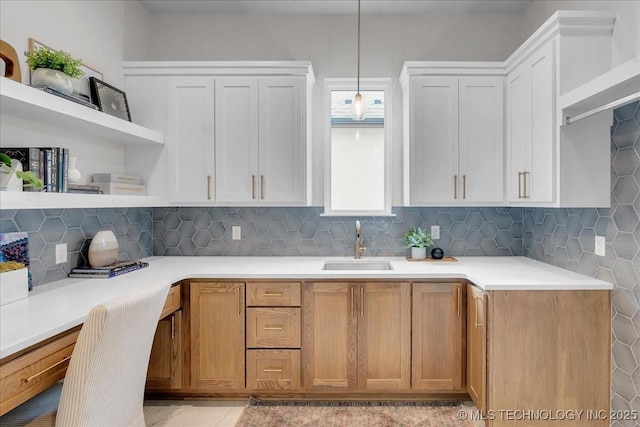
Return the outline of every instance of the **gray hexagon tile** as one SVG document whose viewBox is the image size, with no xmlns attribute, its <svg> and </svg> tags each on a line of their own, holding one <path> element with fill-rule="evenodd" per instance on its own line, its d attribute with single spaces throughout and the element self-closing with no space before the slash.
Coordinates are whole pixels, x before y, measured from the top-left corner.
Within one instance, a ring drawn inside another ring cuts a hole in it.
<svg viewBox="0 0 640 427">
<path fill-rule="evenodd" d="M 640 102 L 615 109 L 611 143 L 611 209 L 564 209 L 524 208 L 522 225 L 524 234 L 523 247 L 524 255 L 584 274 L 614 283 L 612 302 L 612 343 L 613 347 L 612 398 L 612 410 L 622 410 L 640 402 L 640 385 L 634 388 L 631 375 L 636 373 L 636 378 L 640 377 L 640 340 L 638 336 L 640 329 L 640 254 L 640 122 Z M 606 257 L 594 255 L 594 239 L 595 235 L 606 236 Z M 553 231 L 548 221 L 552 214 L 556 225 Z"/>
<path fill-rule="evenodd" d="M 90 241 L 97 231 L 108 229 L 114 231 L 119 243 L 119 258 L 124 259 L 135 259 L 150 256 L 152 252 L 152 227 L 156 226 L 152 221 L 152 208 L 102 208 L 100 209 L 57 209 L 1 210 L 0 232 L 8 232 L 23 231 L 28 232 L 31 263 L 30 269 L 34 286 L 40 285 L 65 278 L 72 268 L 87 264 L 87 252 Z M 61 243 L 67 243 L 68 261 L 62 264 L 55 264 L 55 246 Z M 163 224 L 157 224 L 158 228 Z"/>
</svg>

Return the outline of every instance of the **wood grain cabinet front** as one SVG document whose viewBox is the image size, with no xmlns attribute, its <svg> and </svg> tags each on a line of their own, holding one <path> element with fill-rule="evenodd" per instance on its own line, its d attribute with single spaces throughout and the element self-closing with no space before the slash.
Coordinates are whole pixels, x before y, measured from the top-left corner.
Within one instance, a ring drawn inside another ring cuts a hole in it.
<svg viewBox="0 0 640 427">
<path fill-rule="evenodd" d="M 42 346 L 0 365 L 0 415 L 2 415 L 41 392 L 50 387 L 64 377 L 79 333 L 79 327 Z"/>
<path fill-rule="evenodd" d="M 300 348 L 300 308 L 283 307 L 273 308 L 264 308 L 252 307 L 247 309 L 247 348 Z"/>
<path fill-rule="evenodd" d="M 288 350 L 247 350 L 247 388 L 259 390 L 295 390 L 300 389 L 301 383 L 300 356 L 300 350 L 296 349 Z"/>
<path fill-rule="evenodd" d="M 268 306 L 272 307 L 277 306 L 281 307 L 290 306 L 300 306 L 301 298 L 301 282 L 247 282 L 247 306 Z"/>
</svg>

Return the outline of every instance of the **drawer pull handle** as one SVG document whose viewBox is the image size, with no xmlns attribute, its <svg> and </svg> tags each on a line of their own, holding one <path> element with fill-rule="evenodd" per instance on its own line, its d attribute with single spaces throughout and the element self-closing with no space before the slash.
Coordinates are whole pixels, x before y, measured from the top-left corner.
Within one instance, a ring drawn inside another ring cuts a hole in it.
<svg viewBox="0 0 640 427">
<path fill-rule="evenodd" d="M 263 372 L 277 372 L 281 373 L 283 371 L 282 369 L 274 368 L 267 368 L 263 369 Z"/>
<path fill-rule="evenodd" d="M 71 359 L 71 355 L 64 358 L 58 362 L 47 368 L 25 379 L 24 382 L 28 383 L 32 381 L 39 376 L 53 369 L 67 361 Z"/>
<path fill-rule="evenodd" d="M 479 319 L 478 318 L 478 312 L 479 312 L 478 308 L 481 303 L 482 305 L 482 298 L 477 298 L 476 296 L 476 312 L 475 327 L 482 327 L 483 325 Z"/>
<path fill-rule="evenodd" d="M 284 328 L 281 326 L 269 326 L 269 325 L 262 328 L 265 330 L 281 330 Z"/>
<path fill-rule="evenodd" d="M 265 292 L 263 295 L 266 297 L 271 297 L 269 296 L 277 297 L 281 297 L 283 294 L 280 292 Z"/>
</svg>

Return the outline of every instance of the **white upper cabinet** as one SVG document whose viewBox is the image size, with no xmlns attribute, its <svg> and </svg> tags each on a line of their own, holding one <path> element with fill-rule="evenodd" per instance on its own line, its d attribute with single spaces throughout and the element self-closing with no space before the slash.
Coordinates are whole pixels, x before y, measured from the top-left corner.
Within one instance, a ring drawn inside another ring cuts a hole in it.
<svg viewBox="0 0 640 427">
<path fill-rule="evenodd" d="M 166 184 L 168 204 L 199 204 L 233 206 L 261 205 L 278 206 L 307 206 L 311 200 L 310 136 L 310 114 L 307 114 L 314 78 L 310 63 L 303 61 L 284 62 L 134 62 L 125 64 L 127 80 L 134 86 L 144 86 L 147 81 L 166 81 L 167 111 L 156 111 L 154 117 L 166 117 L 167 139 L 166 162 L 168 169 L 166 176 L 157 175 L 155 182 Z M 159 109 L 151 96 L 147 102 L 150 111 Z"/>
<path fill-rule="evenodd" d="M 480 73 L 481 65 L 488 65 L 478 63 L 478 69 L 467 67 L 455 69 L 455 64 L 447 73 L 465 75 L 423 75 L 425 74 L 446 74 L 429 66 L 434 63 L 406 63 L 402 78 L 405 113 L 404 137 L 405 141 L 405 205 L 417 206 L 440 205 L 465 205 L 502 204 L 503 198 L 503 76 L 473 76 L 475 72 Z M 499 74 L 501 70 L 493 70 Z"/>
</svg>

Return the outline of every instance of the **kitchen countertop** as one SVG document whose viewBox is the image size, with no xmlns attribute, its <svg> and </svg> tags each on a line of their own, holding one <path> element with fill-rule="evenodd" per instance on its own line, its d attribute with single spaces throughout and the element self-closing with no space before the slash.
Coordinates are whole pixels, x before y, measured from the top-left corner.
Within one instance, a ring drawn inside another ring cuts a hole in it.
<svg viewBox="0 0 640 427">
<path fill-rule="evenodd" d="M 150 263 L 149 267 L 110 279 L 66 279 L 36 287 L 27 298 L 0 307 L 0 359 L 83 323 L 91 308 L 105 301 L 128 294 L 158 280 L 167 280 L 173 283 L 188 278 L 247 279 L 298 279 L 302 280 L 345 279 L 434 279 L 455 278 L 468 280 L 484 290 L 612 290 L 612 284 L 524 257 L 458 257 L 458 262 L 426 262 L 408 261 L 404 258 L 390 258 L 384 257 L 364 258 L 360 261 L 390 260 L 393 270 L 331 270 L 322 270 L 325 260 L 353 260 L 345 257 L 151 257 L 144 260 Z"/>
</svg>

